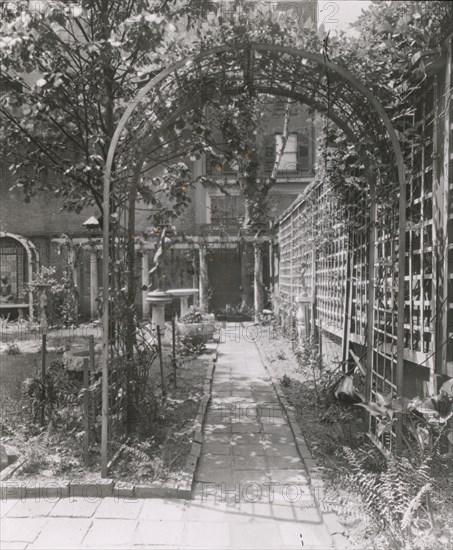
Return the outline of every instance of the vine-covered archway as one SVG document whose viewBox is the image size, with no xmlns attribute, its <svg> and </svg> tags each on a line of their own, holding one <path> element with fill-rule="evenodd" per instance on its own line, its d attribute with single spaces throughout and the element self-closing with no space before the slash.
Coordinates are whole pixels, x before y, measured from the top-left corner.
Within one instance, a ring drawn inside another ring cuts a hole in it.
<svg viewBox="0 0 453 550">
<path fill-rule="evenodd" d="M 326 55 L 292 47 L 272 44 L 247 42 L 218 46 L 178 61 L 152 78 L 129 103 L 117 126 L 109 147 L 104 175 L 103 222 L 103 404 L 108 407 L 108 375 L 109 289 L 109 243 L 111 187 L 115 157 L 131 142 L 122 138 L 127 134 L 138 133 L 142 136 L 141 149 L 134 170 L 138 174 L 147 149 L 169 125 L 184 113 L 207 104 L 211 98 L 248 93 L 266 94 L 294 99 L 325 115 L 342 129 L 351 141 L 356 144 L 360 153 L 376 154 L 377 149 L 386 162 L 396 166 L 396 178 L 399 184 L 399 248 L 405 250 L 405 231 L 406 197 L 404 160 L 397 134 L 389 117 L 375 95 L 344 67 L 330 61 Z M 404 292 L 398 292 L 398 344 L 397 361 L 398 393 L 402 390 L 403 366 Z M 398 287 L 404 289 L 404 254 L 400 254 L 398 260 Z M 107 418 L 103 422 L 103 447 L 107 445 Z M 372 200 L 375 193 L 373 179 L 369 177 Z M 374 262 L 371 255 L 370 264 L 372 270 Z M 101 470 L 106 474 L 106 463 Z"/>
</svg>

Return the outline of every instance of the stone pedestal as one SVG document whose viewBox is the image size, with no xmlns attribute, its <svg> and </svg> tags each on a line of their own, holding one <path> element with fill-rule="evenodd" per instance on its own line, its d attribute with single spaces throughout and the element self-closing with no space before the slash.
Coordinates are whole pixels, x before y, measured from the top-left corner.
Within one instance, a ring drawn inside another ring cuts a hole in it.
<svg viewBox="0 0 453 550">
<path fill-rule="evenodd" d="M 163 336 L 165 332 L 165 305 L 171 303 L 172 299 L 170 295 L 166 292 L 158 290 L 147 293 L 146 301 L 151 304 L 151 325 L 153 329 L 159 328 L 161 336 Z"/>
</svg>

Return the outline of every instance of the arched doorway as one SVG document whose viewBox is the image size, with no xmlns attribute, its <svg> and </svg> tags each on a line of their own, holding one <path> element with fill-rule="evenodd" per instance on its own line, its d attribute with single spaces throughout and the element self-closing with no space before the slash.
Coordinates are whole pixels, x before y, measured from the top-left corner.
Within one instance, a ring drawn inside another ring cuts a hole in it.
<svg viewBox="0 0 453 550">
<path fill-rule="evenodd" d="M 32 293 L 27 290 L 26 285 L 31 281 L 39 263 L 39 257 L 38 252 L 34 244 L 29 240 L 24 237 L 14 234 L 6 232 L 0 232 L 0 270 L 1 282 L 0 315 L 9 317 L 18 315 L 19 317 L 23 316 L 24 310 L 28 312 L 29 317 L 33 318 L 33 300 Z"/>
</svg>

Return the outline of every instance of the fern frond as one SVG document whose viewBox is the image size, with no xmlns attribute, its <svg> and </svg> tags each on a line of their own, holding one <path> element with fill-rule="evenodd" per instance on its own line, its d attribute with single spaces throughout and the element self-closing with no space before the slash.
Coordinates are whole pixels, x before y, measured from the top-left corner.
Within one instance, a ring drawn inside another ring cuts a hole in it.
<svg viewBox="0 0 453 550">
<path fill-rule="evenodd" d="M 420 489 L 415 497 L 411 501 L 404 514 L 401 522 L 401 526 L 404 531 L 409 528 L 411 524 L 413 516 L 416 511 L 420 505 L 423 497 L 431 488 L 431 484 L 427 483 Z"/>
</svg>

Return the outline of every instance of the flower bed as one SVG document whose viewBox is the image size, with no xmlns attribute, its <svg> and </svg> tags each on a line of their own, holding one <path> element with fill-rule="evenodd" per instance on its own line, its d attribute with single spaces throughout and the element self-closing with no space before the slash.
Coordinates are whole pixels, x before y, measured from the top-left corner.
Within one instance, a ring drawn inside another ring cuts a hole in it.
<svg viewBox="0 0 453 550">
<path fill-rule="evenodd" d="M 110 468 L 110 476 L 116 481 L 126 482 L 136 487 L 143 486 L 148 487 L 148 494 L 151 489 L 156 497 L 156 486 L 160 484 L 162 492 L 166 487 L 174 497 L 188 465 L 192 465 L 193 446 L 202 444 L 194 441 L 194 434 L 201 425 L 200 416 L 204 411 L 209 387 L 205 378 L 212 368 L 215 354 L 212 349 L 197 357 L 185 358 L 179 361 L 177 372 L 177 388 L 169 383 L 165 400 L 161 395 L 152 395 L 146 403 L 141 403 L 136 433 L 124 446 L 123 441 L 112 441 L 112 451 L 109 458 L 121 449 L 118 459 Z M 61 485 L 63 493 L 67 490 L 76 491 L 99 485 L 100 459 L 100 446 L 97 440 L 91 445 L 87 461 L 82 452 L 83 421 L 79 386 L 74 386 L 71 390 L 71 407 L 59 407 L 42 426 L 30 407 L 17 399 L 2 417 L 2 442 L 17 447 L 21 456 L 21 465 L 14 473 L 12 482 L 26 485 L 47 487 L 53 484 Z M 157 387 L 160 379 L 159 361 L 154 361 L 149 376 L 149 387 Z M 169 350 L 164 350 L 164 375 L 170 381 L 173 369 Z M 60 367 L 58 376 L 62 387 L 66 384 L 65 370 Z M 191 482 L 191 478 L 186 483 L 185 497 Z M 104 491 L 110 492 L 114 489 L 111 483 Z M 79 373 L 71 373 L 72 382 L 78 382 L 73 377 Z"/>
</svg>

